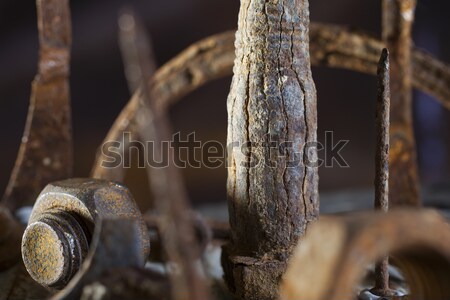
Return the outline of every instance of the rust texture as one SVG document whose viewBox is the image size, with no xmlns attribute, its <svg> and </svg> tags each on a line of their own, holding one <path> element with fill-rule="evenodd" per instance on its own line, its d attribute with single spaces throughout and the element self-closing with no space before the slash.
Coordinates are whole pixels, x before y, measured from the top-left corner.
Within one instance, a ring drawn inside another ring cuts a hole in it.
<svg viewBox="0 0 450 300">
<path fill-rule="evenodd" d="M 109 271 L 116 269 L 129 268 L 138 268 L 144 265 L 146 257 L 141 248 L 142 242 L 141 226 L 140 221 L 135 219 L 124 216 L 119 217 L 115 216 L 107 216 L 98 222 L 93 234 L 93 239 L 91 249 L 79 272 L 75 276 L 66 288 L 54 295 L 51 299 L 56 300 L 64 300 L 79 299 L 83 293 L 84 288 L 90 284 L 97 281 Z"/>
<path fill-rule="evenodd" d="M 312 65 L 347 69 L 360 72 L 375 75 L 379 58 L 379 53 L 386 47 L 385 43 L 373 37 L 369 34 L 356 30 L 352 30 L 342 26 L 324 24 L 312 23 L 310 31 L 311 59 Z M 444 106 L 450 110 L 450 89 L 448 88 L 450 83 L 450 69 L 448 65 L 435 59 L 431 55 L 420 49 L 412 48 L 412 83 L 414 87 L 431 95 Z"/>
<path fill-rule="evenodd" d="M 71 179 L 50 184 L 40 194 L 33 209 L 28 226 L 22 240 L 22 256 L 26 267 L 32 278 L 42 285 L 58 289 L 64 287 L 80 268 L 86 257 L 94 228 L 100 219 L 108 217 L 119 217 L 134 218 L 139 225 L 140 240 L 138 244 L 145 258 L 149 255 L 149 237 L 145 223 L 135 202 L 127 188 L 116 183 L 92 179 Z"/>
<path fill-rule="evenodd" d="M 163 110 L 174 104 L 184 96 L 190 92 L 215 79 L 231 75 L 235 56 L 234 49 L 234 32 L 227 32 L 209 37 L 194 44 L 159 69 L 150 80 L 150 86 L 149 91 L 156 102 L 156 106 Z M 376 74 L 377 65 L 380 51 L 384 48 L 384 44 L 378 40 L 367 35 L 351 31 L 344 27 L 331 25 L 312 23 L 310 29 L 311 65 L 348 69 L 369 74 Z M 412 52 L 413 86 L 431 95 L 445 107 L 450 110 L 450 68 L 422 50 L 416 49 Z M 104 140 L 103 144 L 109 141 L 122 141 L 123 132 L 137 133 L 134 121 L 142 93 L 137 90 L 117 118 Z M 107 159 L 99 149 L 92 171 L 92 177 L 110 180 L 123 181 L 124 171 L 116 168 L 110 169 L 102 167 L 102 162 Z M 122 144 L 126 150 L 127 145 Z"/>
<path fill-rule="evenodd" d="M 378 86 L 378 91 L 375 126 L 376 130 L 375 168 L 375 208 L 383 212 L 387 212 L 389 208 L 389 146 L 390 106 L 390 82 L 389 53 L 387 49 L 383 49 L 380 59 L 377 72 Z M 377 295 L 385 297 L 394 295 L 389 288 L 389 274 L 388 270 L 389 258 L 386 254 L 375 266 L 375 287 L 371 291 Z"/>
<path fill-rule="evenodd" d="M 233 43 L 234 39 L 234 33 L 229 33 L 219 34 L 201 41 L 195 44 L 190 47 L 159 69 L 150 80 L 150 85 L 148 89 L 151 97 L 155 102 L 158 111 L 165 111 L 168 105 L 174 102 L 195 89 L 212 80 L 231 74 L 233 60 L 235 56 Z M 131 99 L 117 118 L 104 140 L 103 144 L 110 141 L 122 141 L 123 132 L 137 132 L 135 117 L 142 102 L 143 95 L 141 90 L 137 90 L 133 95 Z M 123 170 L 103 168 L 102 163 L 106 159 L 100 148 L 91 173 L 94 178 L 110 180 L 123 181 L 124 175 Z M 128 145 L 124 145 L 125 150 Z"/>
<path fill-rule="evenodd" d="M 390 104 L 389 54 L 388 49 L 383 49 L 379 63 L 377 76 L 378 78 L 378 93 L 375 123 L 376 133 L 375 169 L 375 208 L 387 213 L 389 206 L 389 182 L 389 150 Z"/>
<path fill-rule="evenodd" d="M 383 0 L 382 36 L 385 43 L 391 54 L 391 141 L 390 164 L 390 197 L 392 206 L 407 205 L 419 206 L 421 203 L 419 192 L 419 184 L 416 149 L 413 129 L 412 110 L 412 88 L 411 47 L 412 43 L 411 36 L 411 30 L 413 24 L 416 0 Z"/>
<path fill-rule="evenodd" d="M 227 104 L 228 114 L 228 145 L 239 144 L 228 153 L 228 176 L 227 187 L 231 232 L 231 241 L 223 248 L 222 261 L 226 280 L 232 292 L 238 297 L 244 299 L 275 299 L 278 284 L 293 246 L 304 233 L 309 222 L 315 220 L 319 213 L 317 167 L 314 163 L 316 154 L 313 149 L 306 149 L 305 145 L 316 142 L 317 117 L 316 112 L 316 90 L 311 74 L 309 55 L 309 1 L 296 1 L 246 0 L 241 2 L 236 40 L 236 55 L 233 80 Z"/>
<path fill-rule="evenodd" d="M 68 0 L 37 0 L 37 6 L 40 52 L 39 58 L 38 73 L 33 82 L 29 110 L 24 133 L 15 166 L 3 198 L 3 204 L 13 211 L 22 206 L 32 205 L 37 196 L 44 186 L 50 182 L 70 177 L 72 172 L 72 141 L 70 100 L 68 80 L 71 38 L 70 9 Z"/>
<path fill-rule="evenodd" d="M 291 261 L 280 288 L 281 300 L 331 300 L 354 299 L 355 288 L 360 282 L 367 271 L 367 267 L 380 259 L 387 253 L 392 253 L 391 259 L 403 272 L 406 281 L 411 290 L 408 299 L 433 299 L 442 300 L 450 298 L 450 288 L 448 284 L 450 271 L 450 226 L 446 219 L 437 212 L 429 210 L 404 209 L 396 210 L 386 213 L 365 213 L 343 216 L 323 217 L 316 223 L 310 226 L 306 235 L 299 244 Z M 415 246 L 414 250 L 411 249 L 411 244 Z M 414 231 L 410 228 L 414 223 Z"/>
<path fill-rule="evenodd" d="M 17 160 L 0 208 L 0 299 L 46 298 L 51 294 L 53 300 L 74 299 L 145 299 L 204 300 L 212 298 L 200 261 L 212 240 L 223 246 L 221 259 L 225 281 L 236 299 L 299 299 L 316 300 L 351 299 L 370 265 L 375 264 L 375 287 L 370 291 L 383 297 L 395 296 L 389 285 L 389 261 L 402 270 L 412 299 L 450 299 L 450 223 L 435 211 L 406 208 L 388 212 L 390 198 L 394 205 L 420 205 L 411 105 L 413 86 L 429 93 L 450 110 L 450 67 L 412 46 L 411 33 L 416 0 L 383 0 L 383 41 L 335 25 L 309 24 L 309 0 L 241 0 L 237 34 L 230 32 L 210 37 L 193 45 L 157 71 L 151 44 L 140 21 L 131 10 L 124 10 L 119 19 L 119 41 L 130 91 L 134 95 L 114 123 L 104 142 L 119 141 L 123 157 L 128 154 L 130 145 L 124 143 L 123 132 L 131 132 L 131 139 L 154 143 L 147 159 L 169 162 L 166 168 L 147 168 L 149 183 L 154 194 L 154 210 L 143 216 L 126 187 L 110 180 L 121 182 L 125 176 L 125 168 L 105 169 L 103 149 L 99 149 L 92 173 L 93 179 L 70 179 L 72 171 L 71 117 L 68 81 L 71 37 L 69 0 L 37 0 L 40 52 L 38 75 L 34 78 L 27 121 Z M 317 123 L 316 92 L 310 64 L 351 70 L 378 75 L 378 93 L 376 119 L 375 190 L 375 207 L 379 212 L 327 217 L 318 222 L 319 208 L 316 139 Z M 208 222 L 191 210 L 181 173 L 173 164 L 174 148 L 162 148 L 163 142 L 172 140 L 168 108 L 185 95 L 211 80 L 231 74 L 233 64 L 233 79 L 228 101 L 228 171 L 227 192 L 230 223 Z M 35 203 L 26 230 L 12 217 L 17 208 Z M 147 260 L 156 258 L 172 267 L 164 274 L 143 267 Z M 157 247 L 149 257 L 151 236 Z M 21 233 L 22 264 L 18 262 Z M 390 112 L 390 78 L 392 82 L 392 108 Z M 392 69 L 389 60 L 387 47 L 392 52 Z"/>
<path fill-rule="evenodd" d="M 46 287 L 63 288 L 79 268 L 88 251 L 88 239 L 82 227 L 79 223 L 71 214 L 56 210 L 42 214 L 39 218 L 28 226 L 25 232 L 22 243 L 23 247 L 23 256 L 24 262 L 31 277 Z"/>
<path fill-rule="evenodd" d="M 168 147 L 167 151 L 163 150 L 162 145 L 163 141 L 170 141 L 171 130 L 169 121 L 165 110 L 161 110 L 157 105 L 147 86 L 153 67 L 153 57 L 148 44 L 141 41 L 147 41 L 145 32 L 138 19 L 130 12 L 125 12 L 119 19 L 129 19 L 129 25 L 121 23 L 121 48 L 126 70 L 133 66 L 138 67 L 139 75 L 136 81 L 128 80 L 131 90 L 139 86 L 143 96 L 138 103 L 138 114 L 136 120 L 136 124 L 141 141 L 154 141 L 153 153 L 149 155 L 156 161 L 167 161 L 167 166 L 163 168 L 153 168 L 147 167 L 148 176 L 155 198 L 154 205 L 156 210 L 162 215 L 158 223 L 162 241 L 168 260 L 180 266 L 181 272 L 170 272 L 172 285 L 177 287 L 172 290 L 173 295 L 172 299 L 180 300 L 185 299 L 200 300 L 209 298 L 205 281 L 196 264 L 195 258 L 199 251 L 192 220 L 187 213 L 189 206 L 189 202 L 180 171 L 174 164 L 174 151 L 172 147 Z"/>
</svg>

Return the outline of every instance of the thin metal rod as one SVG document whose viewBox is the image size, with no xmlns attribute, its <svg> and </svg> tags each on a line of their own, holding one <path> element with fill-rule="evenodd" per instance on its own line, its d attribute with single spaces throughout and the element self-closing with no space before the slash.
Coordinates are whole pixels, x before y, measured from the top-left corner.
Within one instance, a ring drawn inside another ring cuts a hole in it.
<svg viewBox="0 0 450 300">
<path fill-rule="evenodd" d="M 209 293 L 204 279 L 198 267 L 196 260 L 199 246 L 195 237 L 194 228 L 191 219 L 187 213 L 189 209 L 189 202 L 182 176 L 179 169 L 173 164 L 174 150 L 170 146 L 167 150 L 162 150 L 163 142 L 170 140 L 171 128 L 167 112 L 156 105 L 155 100 L 149 89 L 148 84 L 150 77 L 154 74 L 148 72 L 156 70 L 153 56 L 145 30 L 138 19 L 132 11 L 126 11 L 119 17 L 121 47 L 129 84 L 132 92 L 139 88 L 142 95 L 137 107 L 135 125 L 141 140 L 145 142 L 152 141 L 154 145 L 152 158 L 156 161 L 166 161 L 168 166 L 161 168 L 153 168 L 147 166 L 148 177 L 155 197 L 155 208 L 162 216 L 158 223 L 164 247 L 170 261 L 179 266 L 182 271 L 169 273 L 174 287 L 171 292 L 173 300 L 204 300 L 209 298 Z M 135 74 L 129 74 L 130 70 L 134 70 Z"/>
<path fill-rule="evenodd" d="M 383 49 L 379 62 L 377 71 L 378 87 L 378 93 L 376 111 L 376 139 L 375 162 L 375 209 L 387 212 L 389 208 L 389 149 L 390 143 L 389 139 L 390 117 L 390 78 L 389 53 L 387 49 Z M 388 271 L 389 259 L 387 255 L 375 265 L 375 287 L 372 291 L 381 296 L 386 296 L 390 293 L 389 284 L 389 275 Z"/>
<path fill-rule="evenodd" d="M 375 163 L 375 208 L 387 212 L 389 208 L 389 188 L 388 184 L 389 176 L 389 147 L 390 143 L 389 139 L 390 117 L 390 98 L 389 53 L 387 49 L 383 49 L 378 66 L 377 76 L 378 82 L 378 92 L 376 112 L 376 140 Z"/>
</svg>

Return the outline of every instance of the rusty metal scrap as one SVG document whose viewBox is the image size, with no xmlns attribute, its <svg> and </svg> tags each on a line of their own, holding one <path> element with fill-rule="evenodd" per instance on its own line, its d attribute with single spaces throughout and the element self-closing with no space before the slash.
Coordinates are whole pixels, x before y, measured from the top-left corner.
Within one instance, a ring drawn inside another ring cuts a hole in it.
<svg viewBox="0 0 450 300">
<path fill-rule="evenodd" d="M 122 155 L 129 152 L 122 133 L 131 132 L 131 139 L 153 142 L 153 159 L 170 163 L 166 168 L 147 168 L 149 183 L 154 194 L 154 209 L 143 216 L 128 189 L 120 183 L 124 180 L 125 168 L 104 168 L 105 154 L 99 149 L 90 179 L 70 179 L 72 171 L 71 119 L 68 81 L 71 37 L 69 0 L 37 0 L 40 49 L 38 74 L 34 80 L 27 122 L 17 160 L 0 208 L 0 299 L 50 298 L 54 300 L 85 299 L 151 299 L 200 300 L 213 299 L 210 286 L 202 271 L 202 260 L 212 242 L 223 247 L 221 262 L 229 292 L 241 299 L 325 300 L 352 299 L 368 265 L 375 265 L 375 287 L 370 291 L 381 296 L 394 296 L 389 284 L 388 263 L 396 264 L 403 272 L 413 299 L 450 299 L 450 223 L 436 211 L 406 208 L 388 212 L 390 198 L 398 204 L 419 204 L 411 110 L 411 88 L 415 87 L 432 95 L 450 110 L 450 67 L 420 50 L 412 48 L 410 33 L 416 0 L 383 0 L 383 41 L 339 26 L 309 23 L 309 1 L 241 0 L 238 31 L 219 34 L 196 43 L 157 70 L 150 42 L 141 23 L 132 11 L 124 10 L 119 19 L 119 39 L 127 79 L 132 97 L 110 129 L 105 142 L 120 141 Z M 376 120 L 375 189 L 375 207 L 381 211 L 322 218 L 319 222 L 318 179 L 315 151 L 304 152 L 305 144 L 316 142 L 317 118 L 316 92 L 311 73 L 311 64 L 352 70 L 379 76 Z M 185 95 L 212 80 L 231 74 L 234 64 L 234 75 L 228 102 L 228 143 L 240 142 L 246 154 L 231 152 L 227 190 L 230 222 L 206 221 L 191 209 L 181 173 L 173 163 L 174 148 L 163 154 L 161 143 L 170 140 L 171 128 L 167 109 Z M 13 216 L 17 208 L 35 204 L 20 244 L 23 227 Z M 158 274 L 145 266 L 151 260 L 166 263 L 167 271 Z M 392 113 L 390 125 L 390 79 L 392 83 Z M 388 50 L 392 51 L 392 69 L 390 78 Z M 252 158 L 269 160 L 252 166 Z M 389 198 L 389 179 L 394 190 Z M 407 157 L 406 162 L 399 162 L 398 157 Z M 274 142 L 278 147 L 276 153 L 272 152 Z M 23 264 L 19 260 L 21 244 Z M 150 254 L 150 240 L 155 244 Z"/>
<path fill-rule="evenodd" d="M 390 102 L 389 53 L 387 49 L 383 49 L 380 59 L 377 73 L 378 85 L 378 95 L 377 99 L 375 123 L 376 133 L 375 166 L 375 208 L 387 213 L 389 207 L 389 182 L 389 154 L 390 142 L 389 138 L 390 116 Z"/>
<path fill-rule="evenodd" d="M 384 212 L 389 211 L 389 153 L 390 143 L 389 138 L 390 116 L 390 77 L 389 52 L 385 47 L 382 52 L 378 66 L 377 76 L 378 86 L 378 95 L 377 99 L 375 124 L 376 132 L 375 167 L 375 208 Z M 375 285 L 372 291 L 375 294 L 384 297 L 392 296 L 394 293 L 389 287 L 389 274 L 388 270 L 389 258 L 386 254 L 375 266 Z"/>
<path fill-rule="evenodd" d="M 280 288 L 281 300 L 337 300 L 354 298 L 354 289 L 366 273 L 366 267 L 376 262 L 387 253 L 391 253 L 392 262 L 401 269 L 411 290 L 410 299 L 431 299 L 442 300 L 450 298 L 450 288 L 448 284 L 450 277 L 450 226 L 446 219 L 436 212 L 428 210 L 410 210 L 404 209 L 383 213 L 366 213 L 337 217 L 323 217 L 309 228 L 305 238 L 299 244 L 291 261 Z"/>
<path fill-rule="evenodd" d="M 121 185 L 115 183 L 92 179 L 71 179 L 66 181 L 56 182 L 48 185 L 42 192 L 38 198 L 31 214 L 29 224 L 24 234 L 22 242 L 22 256 L 26 267 L 33 279 L 45 286 L 56 288 L 63 288 L 80 268 L 87 255 L 92 234 L 96 225 L 102 218 L 111 217 L 121 217 L 134 218 L 139 225 L 139 241 L 138 245 L 144 257 L 148 257 L 149 251 L 149 238 L 146 226 L 138 209 L 128 189 Z"/>
<path fill-rule="evenodd" d="M 173 103 L 181 97 L 198 88 L 209 81 L 231 74 L 232 65 L 235 56 L 234 51 L 234 33 L 229 33 L 219 34 L 201 41 L 191 46 L 159 69 L 150 80 L 150 84 L 149 91 L 157 109 L 162 111 L 166 109 L 169 103 Z M 121 141 L 123 136 L 123 132 L 137 132 L 134 120 L 143 95 L 141 90 L 137 90 L 114 123 L 104 140 L 103 144 L 112 141 Z M 106 159 L 100 148 L 91 173 L 93 177 L 111 180 L 123 179 L 122 175 L 116 176 L 121 172 L 114 169 L 102 168 L 102 162 Z"/>
<path fill-rule="evenodd" d="M 411 47 L 412 43 L 411 32 L 415 14 L 416 0 L 383 0 L 382 36 L 385 43 L 391 54 L 391 131 L 390 135 L 391 141 L 390 164 L 390 197 L 392 206 L 407 205 L 419 206 L 421 202 L 419 191 L 420 186 L 418 177 L 416 148 L 413 129 L 412 104 L 412 86 Z"/>
<path fill-rule="evenodd" d="M 169 274 L 172 284 L 176 288 L 172 290 L 172 299 L 182 300 L 183 299 L 200 300 L 209 298 L 206 283 L 196 264 L 195 260 L 200 250 L 196 240 L 192 220 L 187 213 L 189 202 L 180 171 L 174 164 L 173 157 L 173 148 L 169 146 L 167 153 L 162 152 L 162 142 L 170 140 L 171 129 L 169 121 L 165 110 L 161 110 L 149 90 L 147 85 L 154 65 L 153 57 L 142 27 L 138 19 L 130 12 L 125 12 L 119 19 L 128 19 L 128 24 L 122 24 L 120 37 L 122 53 L 126 71 L 132 67 L 138 70 L 137 80 L 128 79 L 131 89 L 139 87 L 142 92 L 142 97 L 138 103 L 138 111 L 135 120 L 138 133 L 142 141 L 154 141 L 152 157 L 157 161 L 167 161 L 167 166 L 163 168 L 153 168 L 147 167 L 148 177 L 155 197 L 154 204 L 155 208 L 161 215 L 158 225 L 163 246 L 169 261 L 176 264 L 181 268 L 181 272 L 173 272 Z"/>
<path fill-rule="evenodd" d="M 352 30 L 342 26 L 315 23 L 311 23 L 310 38 L 311 61 L 313 65 L 346 69 L 374 75 L 376 74 L 379 57 L 379 53 L 386 47 L 385 43 L 373 37 L 369 34 L 363 33 L 359 30 Z M 412 72 L 412 81 L 413 87 L 429 94 L 445 107 L 450 110 L 450 67 L 445 63 L 438 60 L 421 49 L 413 48 L 411 56 Z"/>
<path fill-rule="evenodd" d="M 204 39 L 194 44 L 159 69 L 150 80 L 150 92 L 155 100 L 158 109 L 164 110 L 190 92 L 215 79 L 231 75 L 235 56 L 234 49 L 234 38 L 235 32 L 230 31 Z M 376 74 L 377 65 L 380 51 L 385 47 L 382 42 L 366 34 L 350 30 L 341 26 L 312 23 L 310 30 L 310 52 L 312 65 L 348 69 L 369 74 Z M 412 52 L 413 86 L 431 95 L 445 107 L 450 110 L 450 68 L 446 65 L 420 49 L 416 49 Z M 111 141 L 122 141 L 123 132 L 136 132 L 133 121 L 135 117 L 139 102 L 143 94 L 137 90 L 116 120 L 105 138 L 103 143 Z M 103 168 L 101 163 L 107 159 L 99 150 L 91 173 L 94 178 L 123 181 L 123 170 Z"/>
<path fill-rule="evenodd" d="M 29 110 L 25 129 L 15 166 L 11 175 L 10 180 L 2 201 L 4 205 L 13 211 L 22 206 L 32 205 L 37 196 L 44 186 L 50 182 L 71 177 L 72 169 L 72 142 L 70 98 L 68 81 L 71 38 L 70 9 L 68 0 L 37 0 L 37 5 L 40 51 L 38 73 L 33 82 Z"/>
<path fill-rule="evenodd" d="M 62 211 L 55 210 L 44 213 L 36 218 L 27 228 L 23 237 L 23 257 L 25 265 L 32 278 L 46 287 L 63 288 L 79 269 L 88 252 L 90 239 L 86 235 L 85 231 L 81 225 L 72 214 Z"/>
<path fill-rule="evenodd" d="M 65 289 L 54 295 L 51 299 L 56 300 L 80 299 L 80 297 L 83 292 L 84 287 L 98 280 L 107 272 L 116 269 L 131 267 L 143 267 L 146 257 L 142 250 L 142 232 L 139 220 L 124 217 L 120 218 L 116 217 L 108 216 L 99 221 L 94 231 L 92 244 L 90 252 L 83 264 L 80 270 Z"/>
<path fill-rule="evenodd" d="M 156 69 L 156 64 L 154 60 L 150 42 L 145 32 L 135 32 L 138 30 L 143 30 L 141 25 L 140 27 L 134 22 L 140 22 L 135 17 L 131 10 L 125 9 L 119 17 L 119 43 L 124 63 L 125 73 L 128 83 L 129 89 L 131 93 L 140 92 L 144 89 L 143 93 L 147 93 L 147 84 L 141 87 L 141 77 L 148 78 L 153 74 Z M 124 139 L 123 132 L 129 132 L 131 135 L 130 140 L 142 140 L 140 134 L 141 130 L 139 120 L 146 120 L 149 116 L 147 102 L 142 100 L 138 101 L 130 101 L 120 114 L 104 141 L 107 142 L 116 141 L 120 142 L 120 152 L 124 158 L 129 152 L 128 140 Z M 123 182 L 125 177 L 125 171 L 122 167 L 108 168 L 98 166 L 92 172 L 93 178 Z M 97 161 L 104 157 L 103 149 L 99 148 Z M 141 133 L 148 135 L 145 131 Z M 145 72 L 142 74 L 137 74 L 140 72 Z M 120 132 L 120 136 L 115 135 Z M 139 64 L 143 64 L 142 68 Z"/>
</svg>

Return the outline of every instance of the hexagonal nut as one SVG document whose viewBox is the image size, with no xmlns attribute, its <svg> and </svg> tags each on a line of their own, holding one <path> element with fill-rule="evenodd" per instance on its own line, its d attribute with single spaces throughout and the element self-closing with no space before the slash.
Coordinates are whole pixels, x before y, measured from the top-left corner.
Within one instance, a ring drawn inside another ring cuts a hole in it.
<svg viewBox="0 0 450 300">
<path fill-rule="evenodd" d="M 90 242 L 95 225 L 102 217 L 120 217 L 138 219 L 140 226 L 141 243 L 140 247 L 144 257 L 148 257 L 150 249 L 150 244 L 148 231 L 139 209 L 128 189 L 124 186 L 118 183 L 94 179 L 70 179 L 52 183 L 46 186 L 39 196 L 33 208 L 28 226 L 22 238 L 22 257 L 27 270 L 33 279 L 45 286 L 55 288 L 63 288 L 79 269 L 88 252 Z"/>
</svg>

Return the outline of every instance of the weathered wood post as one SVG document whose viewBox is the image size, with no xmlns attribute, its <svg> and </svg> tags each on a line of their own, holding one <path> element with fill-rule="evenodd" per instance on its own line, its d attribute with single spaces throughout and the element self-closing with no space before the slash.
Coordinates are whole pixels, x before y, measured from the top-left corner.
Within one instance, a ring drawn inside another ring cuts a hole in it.
<svg viewBox="0 0 450 300">
<path fill-rule="evenodd" d="M 236 296 L 245 299 L 273 299 L 277 296 L 278 284 L 294 245 L 305 232 L 308 223 L 316 219 L 319 213 L 316 135 L 317 127 L 316 92 L 311 73 L 309 49 L 309 0 L 241 0 L 238 29 L 236 36 L 236 56 L 233 81 L 227 104 L 228 112 L 228 181 L 227 185 L 231 232 L 231 242 L 225 246 L 222 259 L 227 283 Z"/>
</svg>

